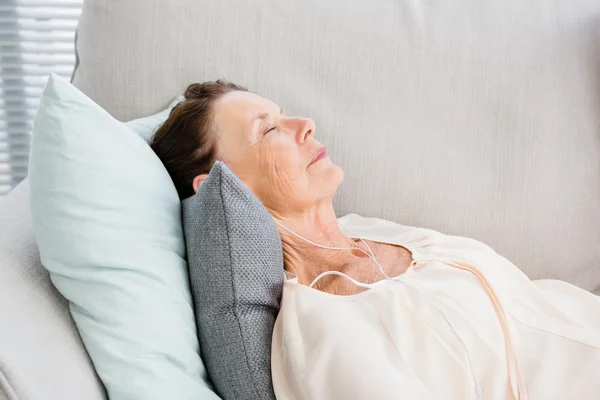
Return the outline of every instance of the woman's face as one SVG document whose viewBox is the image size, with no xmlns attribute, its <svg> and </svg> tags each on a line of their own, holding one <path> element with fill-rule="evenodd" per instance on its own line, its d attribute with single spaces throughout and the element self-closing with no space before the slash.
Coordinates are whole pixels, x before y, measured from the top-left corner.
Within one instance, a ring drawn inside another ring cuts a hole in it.
<svg viewBox="0 0 600 400">
<path fill-rule="evenodd" d="M 341 168 L 333 164 L 325 152 L 325 148 L 315 139 L 315 123 L 310 119 L 284 116 L 280 107 L 268 100 L 250 92 L 235 91 L 222 96 L 214 105 L 214 124 L 218 137 L 218 157 L 240 178 L 268 209 L 281 213 L 298 212 L 326 200 L 331 200 L 343 178 L 343 172 Z"/>
</svg>

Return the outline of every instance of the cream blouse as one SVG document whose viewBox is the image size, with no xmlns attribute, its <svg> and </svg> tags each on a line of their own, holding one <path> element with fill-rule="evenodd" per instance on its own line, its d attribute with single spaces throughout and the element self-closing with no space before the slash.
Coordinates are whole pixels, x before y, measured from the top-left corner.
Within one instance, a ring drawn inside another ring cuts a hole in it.
<svg viewBox="0 0 600 400">
<path fill-rule="evenodd" d="M 403 246 L 412 252 L 413 261 L 407 271 L 392 281 L 387 280 L 360 294 L 348 296 L 336 296 L 299 284 L 296 277 L 285 281 L 281 309 L 274 329 L 272 347 L 272 370 L 274 389 L 278 399 L 310 400 L 345 399 L 478 399 L 584 400 L 600 399 L 600 297 L 561 281 L 551 280 L 532 281 L 515 266 L 482 243 L 472 239 L 446 235 L 430 230 L 404 226 L 387 221 L 351 214 L 339 220 L 340 224 L 364 239 Z"/>
</svg>

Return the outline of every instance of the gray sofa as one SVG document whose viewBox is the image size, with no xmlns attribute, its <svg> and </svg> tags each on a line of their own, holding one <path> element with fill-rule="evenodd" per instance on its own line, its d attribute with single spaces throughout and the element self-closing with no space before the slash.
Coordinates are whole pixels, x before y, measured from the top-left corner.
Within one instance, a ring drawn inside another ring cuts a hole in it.
<svg viewBox="0 0 600 400">
<path fill-rule="evenodd" d="M 146 115 L 162 108 L 190 82 L 224 78 L 247 85 L 250 89 L 279 103 L 287 113 L 313 117 L 317 125 L 317 137 L 326 144 L 332 160 L 345 168 L 345 181 L 335 202 L 339 216 L 352 212 L 435 229 L 448 233 L 473 237 L 488 244 L 515 263 L 532 279 L 560 278 L 600 295 L 600 2 L 596 0 L 488 0 L 434 1 L 284 0 L 273 2 L 226 0 L 86 0 L 77 35 L 78 64 L 72 82 L 122 121 Z M 69 314 L 67 302 L 57 293 L 40 263 L 29 214 L 27 180 L 0 201 L 0 400 L 101 399 L 106 397 Z"/>
</svg>

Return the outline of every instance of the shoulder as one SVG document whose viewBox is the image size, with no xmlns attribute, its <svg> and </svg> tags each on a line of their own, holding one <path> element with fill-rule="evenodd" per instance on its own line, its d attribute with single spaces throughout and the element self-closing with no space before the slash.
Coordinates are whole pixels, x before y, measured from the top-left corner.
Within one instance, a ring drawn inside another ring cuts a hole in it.
<svg viewBox="0 0 600 400">
<path fill-rule="evenodd" d="M 353 213 L 351 213 L 337 219 L 341 227 L 350 230 L 359 230 L 365 233 L 374 233 L 391 229 L 397 232 L 406 232 L 420 230 L 422 229 L 375 217 L 366 217 Z"/>
<path fill-rule="evenodd" d="M 440 233 L 432 230 L 405 225 L 384 219 L 371 217 L 365 217 L 352 213 L 338 219 L 339 227 L 349 236 L 367 238 L 371 240 L 387 243 L 405 242 L 427 237 L 434 235 L 441 235 Z"/>
<path fill-rule="evenodd" d="M 431 229 L 409 226 L 379 218 L 364 217 L 356 214 L 350 214 L 338 219 L 339 224 L 343 231 L 350 236 L 359 236 L 362 238 L 385 243 L 400 244 L 411 244 L 413 248 L 422 248 L 426 247 L 432 250 L 435 248 L 440 249 L 445 248 L 453 250 L 457 250 L 476 249 L 488 252 L 493 250 L 488 246 L 483 243 L 471 238 L 446 234 Z"/>
</svg>

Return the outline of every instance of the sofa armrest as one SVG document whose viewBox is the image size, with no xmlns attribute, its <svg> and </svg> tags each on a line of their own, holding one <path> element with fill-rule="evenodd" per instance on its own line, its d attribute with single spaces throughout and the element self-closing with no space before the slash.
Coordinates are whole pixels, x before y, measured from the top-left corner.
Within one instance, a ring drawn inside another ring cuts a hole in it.
<svg viewBox="0 0 600 400">
<path fill-rule="evenodd" d="M 32 226 L 29 208 L 29 187 L 27 179 L 0 202 L 0 286 L 0 399 L 53 399 L 78 400 L 83 398 L 96 400 L 107 399 L 102 385 L 98 379 L 69 312 L 68 303 L 53 286 L 48 273 L 41 264 Z"/>
</svg>

